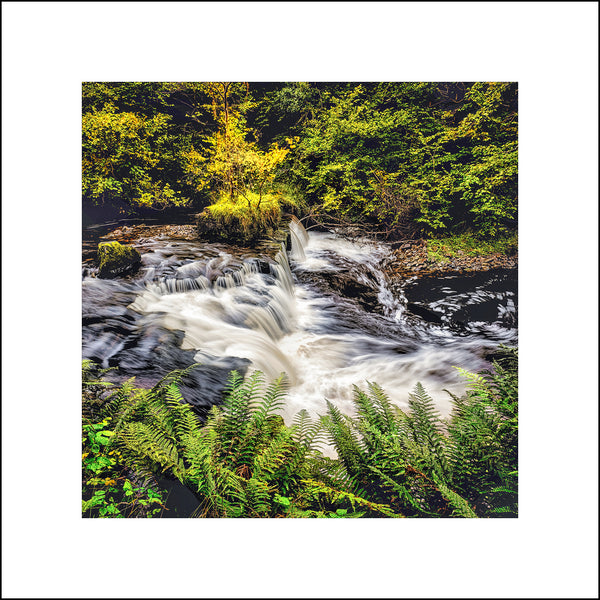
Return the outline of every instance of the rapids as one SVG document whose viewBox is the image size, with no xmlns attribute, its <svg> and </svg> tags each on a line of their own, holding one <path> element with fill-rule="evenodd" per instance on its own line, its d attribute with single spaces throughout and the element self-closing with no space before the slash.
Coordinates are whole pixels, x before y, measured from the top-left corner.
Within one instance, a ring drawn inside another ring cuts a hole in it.
<svg viewBox="0 0 600 600">
<path fill-rule="evenodd" d="M 487 357 L 501 344 L 516 344 L 516 280 L 509 272 L 495 272 L 482 275 L 390 282 L 382 266 L 391 258 L 387 245 L 365 240 L 348 240 L 334 233 L 306 232 L 297 219 L 291 222 L 289 250 L 282 249 L 274 256 L 254 256 L 230 246 L 155 238 L 141 239 L 135 245 L 142 255 L 142 266 L 136 275 L 114 280 L 97 279 L 94 267 L 83 267 L 83 357 L 95 360 L 105 367 L 119 367 L 111 376 L 116 380 L 135 376 L 139 385 L 150 385 L 171 370 L 200 362 L 182 389 L 186 399 L 201 410 L 218 401 L 230 369 L 245 371 L 259 368 L 270 380 L 286 372 L 290 388 L 282 415 L 287 423 L 304 407 L 314 416 L 325 413 L 327 399 L 351 414 L 353 385 L 365 388 L 367 381 L 377 382 L 397 405 L 405 409 L 410 391 L 421 381 L 443 415 L 449 412 L 449 396 L 443 389 L 462 394 L 465 384 L 454 366 L 474 371 L 489 367 Z"/>
</svg>

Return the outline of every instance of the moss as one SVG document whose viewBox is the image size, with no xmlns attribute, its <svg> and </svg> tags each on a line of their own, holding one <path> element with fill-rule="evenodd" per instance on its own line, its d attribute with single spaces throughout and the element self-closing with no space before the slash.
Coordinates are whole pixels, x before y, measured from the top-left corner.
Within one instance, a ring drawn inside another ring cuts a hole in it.
<svg viewBox="0 0 600 600">
<path fill-rule="evenodd" d="M 222 195 L 211 205 L 205 208 L 198 218 L 198 230 L 201 237 L 209 240 L 223 241 L 237 243 L 252 243 L 265 236 L 270 234 L 280 225 L 283 208 L 295 208 L 296 202 L 279 194 L 265 194 L 261 197 L 253 192 L 247 192 L 244 196 L 240 195 L 232 199 L 226 195 Z"/>
<path fill-rule="evenodd" d="M 103 242 L 98 245 L 99 276 L 103 278 L 110 278 L 135 272 L 141 263 L 141 256 L 137 250 L 131 246 L 123 245 L 116 241 L 111 242 Z"/>
</svg>

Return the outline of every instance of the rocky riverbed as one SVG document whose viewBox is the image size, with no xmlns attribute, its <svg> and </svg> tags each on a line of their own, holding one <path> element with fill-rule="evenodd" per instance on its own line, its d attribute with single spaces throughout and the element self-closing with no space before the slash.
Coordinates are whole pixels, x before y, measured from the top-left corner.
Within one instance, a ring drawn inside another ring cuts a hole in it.
<svg viewBox="0 0 600 600">
<path fill-rule="evenodd" d="M 458 275 L 500 269 L 518 269 L 518 254 L 510 256 L 499 253 L 494 253 L 482 256 L 470 256 L 463 252 L 459 252 L 454 256 L 441 261 L 430 258 L 427 249 L 427 241 L 423 239 L 397 241 L 391 244 L 391 253 L 382 266 L 387 275 L 393 280 L 404 280 L 415 276 L 424 277 L 437 277 L 447 275 Z M 148 238 L 161 238 L 186 241 L 198 241 L 198 229 L 196 224 L 179 224 L 141 225 L 123 226 L 116 228 L 100 238 L 103 241 L 118 241 L 123 244 L 141 244 Z M 281 234 L 274 240 L 268 240 L 259 245 L 256 250 L 267 255 L 274 255 L 281 244 Z M 95 258 L 89 255 L 84 257 L 90 262 Z M 253 252 L 248 248 L 248 254 Z"/>
</svg>

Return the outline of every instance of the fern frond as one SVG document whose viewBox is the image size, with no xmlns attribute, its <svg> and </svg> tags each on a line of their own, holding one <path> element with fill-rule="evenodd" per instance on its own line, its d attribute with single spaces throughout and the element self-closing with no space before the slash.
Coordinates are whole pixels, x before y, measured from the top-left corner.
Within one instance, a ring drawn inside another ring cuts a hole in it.
<svg viewBox="0 0 600 600">
<path fill-rule="evenodd" d="M 246 381 L 235 371 L 231 372 L 226 390 L 225 397 L 222 406 L 223 418 L 220 424 L 220 429 L 223 440 L 223 446 L 228 448 L 228 452 L 235 453 L 235 442 L 244 437 L 250 423 L 253 408 L 265 378 L 261 372 L 255 370 Z"/>
<path fill-rule="evenodd" d="M 290 435 L 289 430 L 282 429 L 278 435 L 270 441 L 270 443 L 259 453 L 254 457 L 253 464 L 253 475 L 268 481 L 273 478 L 274 474 L 280 469 L 284 462 L 288 458 L 290 451 Z"/>
<path fill-rule="evenodd" d="M 370 392 L 370 396 L 376 405 L 381 416 L 382 426 L 380 430 L 387 434 L 396 434 L 398 427 L 398 417 L 399 409 L 391 403 L 390 399 L 381 387 L 375 383 L 368 382 L 368 387 Z"/>
<path fill-rule="evenodd" d="M 478 518 L 472 507 L 470 506 L 468 501 L 446 486 L 446 484 L 437 477 L 434 472 L 433 479 L 438 488 L 443 496 L 453 508 L 453 512 L 456 516 L 468 518 Z"/>
<path fill-rule="evenodd" d="M 246 501 L 246 509 L 250 516 L 264 517 L 268 516 L 271 510 L 271 495 L 273 491 L 266 482 L 259 477 L 252 476 L 246 483 L 245 489 Z"/>
<path fill-rule="evenodd" d="M 268 416 L 272 415 L 274 411 L 283 406 L 284 402 L 284 397 L 287 392 L 289 385 L 289 381 L 283 372 L 279 377 L 268 386 L 261 399 L 253 408 L 252 425 L 258 429 L 262 428 L 265 420 Z"/>
<path fill-rule="evenodd" d="M 353 401 L 359 418 L 364 420 L 374 426 L 380 431 L 383 429 L 384 425 L 382 417 L 374 403 L 373 399 L 354 384 L 353 389 L 354 393 L 353 397 Z"/>
<path fill-rule="evenodd" d="M 328 413 L 322 418 L 322 422 L 328 434 L 330 441 L 335 448 L 339 457 L 349 472 L 354 473 L 359 471 L 363 462 L 362 451 L 359 438 L 355 435 L 351 427 L 352 422 L 350 418 L 342 414 L 340 410 L 329 401 L 327 401 Z"/>
<path fill-rule="evenodd" d="M 185 436 L 197 434 L 200 430 L 201 426 L 200 420 L 193 410 L 190 405 L 185 402 L 179 389 L 176 384 L 172 383 L 165 389 L 165 406 L 168 408 L 170 425 L 176 437 L 181 439 Z"/>
<path fill-rule="evenodd" d="M 185 377 L 187 377 L 192 370 L 199 367 L 201 363 L 194 363 L 183 369 L 174 370 L 168 373 L 164 376 L 155 384 L 154 388 L 159 389 L 167 387 L 171 384 L 179 385 Z"/>
<path fill-rule="evenodd" d="M 308 479 L 303 481 L 305 488 L 305 494 L 308 496 L 323 496 L 330 504 L 345 503 L 349 503 L 353 509 L 357 506 L 368 509 L 373 512 L 382 514 L 385 516 L 395 518 L 402 518 L 404 515 L 395 512 L 387 505 L 373 502 L 354 494 L 333 488 L 322 482 L 316 480 Z"/>
<path fill-rule="evenodd" d="M 165 433 L 155 426 L 139 422 L 131 422 L 125 424 L 118 436 L 117 441 L 123 453 L 128 456 L 136 466 L 144 467 L 150 465 L 151 470 L 158 468 L 163 471 L 170 468 L 177 477 L 182 479 L 184 471 L 183 464 L 179 456 L 174 440 L 168 437 Z"/>
<path fill-rule="evenodd" d="M 446 447 L 446 437 L 441 433 L 442 422 L 439 414 L 434 405 L 433 400 L 426 392 L 421 384 L 417 383 L 413 392 L 409 397 L 409 404 L 412 414 L 408 420 L 408 424 L 411 430 L 412 438 L 416 443 L 429 451 L 430 460 L 427 466 L 437 471 L 442 478 L 447 479 L 449 472 Z M 427 456 L 424 452 L 421 456 Z"/>
</svg>

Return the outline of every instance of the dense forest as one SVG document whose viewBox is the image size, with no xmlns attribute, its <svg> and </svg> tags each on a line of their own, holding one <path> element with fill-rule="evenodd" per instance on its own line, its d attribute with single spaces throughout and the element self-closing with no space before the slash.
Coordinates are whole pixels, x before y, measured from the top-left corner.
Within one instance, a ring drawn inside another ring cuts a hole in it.
<svg viewBox="0 0 600 600">
<path fill-rule="evenodd" d="M 516 316 L 517 180 L 517 84 L 504 82 L 439 83 L 306 82 L 86 83 L 82 87 L 82 217 L 97 258 L 84 259 L 83 446 L 83 515 L 87 517 L 517 517 L 518 438 Z M 156 220 L 157 214 L 164 221 L 181 214 L 194 226 L 194 237 L 182 238 L 165 229 L 110 237 L 118 223 Z M 453 258 L 465 255 L 472 261 L 489 252 L 512 257 L 513 263 L 479 261 L 483 276 L 478 279 Z M 445 392 L 449 409 L 444 416 L 421 378 Z M 438 269 L 436 279 L 422 277 L 415 265 L 424 261 Z M 282 407 L 304 405 L 313 407 L 282 419 Z M 264 239 L 283 242 L 280 251 L 264 254 Z M 91 231 L 100 224 L 110 234 L 99 239 Z M 454 388 L 453 366 L 463 383 Z"/>
<path fill-rule="evenodd" d="M 83 83 L 83 186 L 84 212 L 97 205 L 127 213 L 183 207 L 202 209 L 210 205 L 210 214 L 222 221 L 233 220 L 247 230 L 262 230 L 277 222 L 282 211 L 295 211 L 327 223 L 358 223 L 391 239 L 472 232 L 481 237 L 494 238 L 514 232 L 517 226 L 517 84 L 507 83 Z"/>
</svg>

